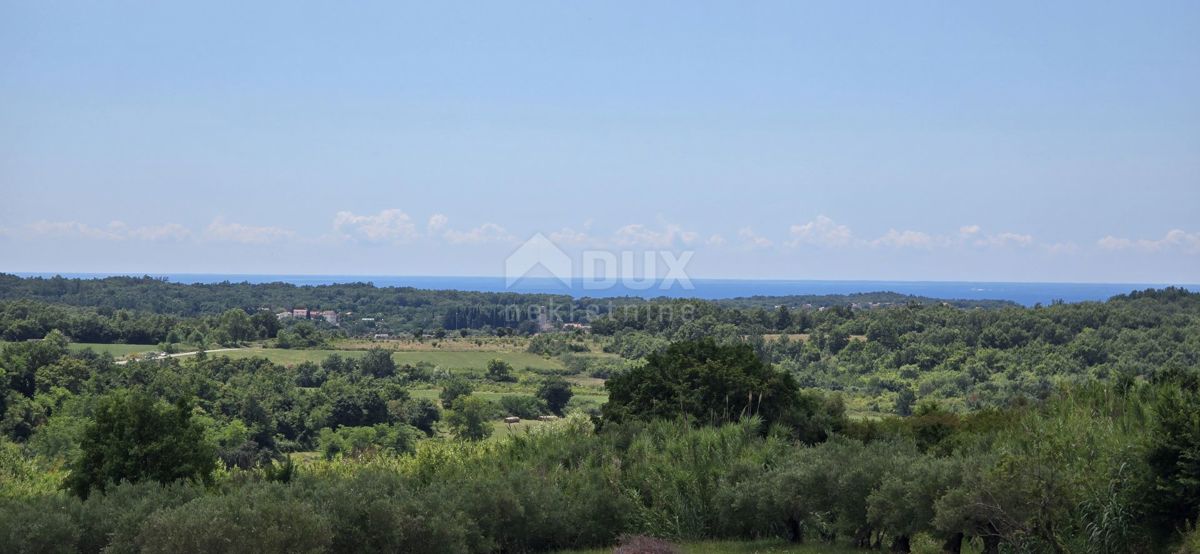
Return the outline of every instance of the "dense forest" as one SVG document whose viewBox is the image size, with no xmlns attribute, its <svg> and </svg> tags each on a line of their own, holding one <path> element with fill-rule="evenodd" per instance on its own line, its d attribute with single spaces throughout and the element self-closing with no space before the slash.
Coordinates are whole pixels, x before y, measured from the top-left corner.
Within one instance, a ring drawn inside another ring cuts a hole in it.
<svg viewBox="0 0 1200 554">
<path fill-rule="evenodd" d="M 418 333 L 440 329 L 448 331 L 475 330 L 489 333 L 511 331 L 529 334 L 537 331 L 539 318 L 558 322 L 586 322 L 609 314 L 641 309 L 648 305 L 676 305 L 711 310 L 723 321 L 743 321 L 742 311 L 766 305 L 816 308 L 857 305 L 878 307 L 911 304 L 934 305 L 947 303 L 941 300 L 888 293 L 746 298 L 717 303 L 698 301 L 645 300 L 631 297 L 604 299 L 521 293 L 497 293 L 381 287 L 367 283 L 303 286 L 281 283 L 255 284 L 245 283 L 179 284 L 153 277 L 63 278 L 26 278 L 0 273 L 0 340 L 39 338 L 52 329 L 59 329 L 78 342 L 156 343 L 166 341 L 172 327 L 187 322 L 188 330 L 175 333 L 184 340 L 197 328 L 212 327 L 212 319 L 234 309 L 265 319 L 279 311 L 300 308 L 336 311 L 344 316 L 341 326 L 350 335 L 380 332 Z M 950 301 L 955 307 L 1000 307 L 1012 303 L 989 301 Z M 773 322 L 763 317 L 764 328 L 772 328 Z"/>
<path fill-rule="evenodd" d="M 0 544 L 18 552 L 292 552 L 522 552 L 610 546 L 623 536 L 644 535 L 672 540 L 769 538 L 900 552 L 1195 552 L 1200 545 L 1200 295 L 1180 289 L 1136 291 L 1101 302 L 1022 307 L 1002 303 L 965 306 L 909 299 L 872 307 L 856 301 L 784 302 L 631 301 L 583 319 L 591 328 L 524 329 L 528 353 L 562 362 L 556 371 L 515 367 L 496 359 L 477 372 L 427 363 L 399 363 L 381 347 L 292 364 L 212 353 L 150 360 L 116 359 L 71 342 L 183 342 L 277 345 L 298 339 L 297 323 L 276 320 L 273 309 L 303 304 L 349 310 L 422 297 L 420 329 L 444 331 L 445 310 L 504 304 L 534 306 L 550 298 L 345 287 L 377 300 L 317 305 L 315 288 L 266 285 L 177 285 L 144 279 L 87 281 L 5 280 L 0 323 L 8 342 L 0 347 Z M 338 344 L 346 329 L 304 321 L 312 342 L 289 347 Z M 607 401 L 597 407 L 572 399 L 573 386 L 602 380 Z M 520 432 L 495 433 L 503 417 L 549 421 Z M 497 334 L 487 324 L 461 328 L 464 342 Z"/>
</svg>

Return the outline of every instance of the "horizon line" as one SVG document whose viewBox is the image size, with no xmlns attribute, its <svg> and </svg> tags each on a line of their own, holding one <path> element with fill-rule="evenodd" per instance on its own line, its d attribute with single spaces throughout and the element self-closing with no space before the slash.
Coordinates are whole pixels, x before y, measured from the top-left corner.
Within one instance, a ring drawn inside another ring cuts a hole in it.
<svg viewBox="0 0 1200 554">
<path fill-rule="evenodd" d="M 505 280 L 504 275 L 452 275 L 390 274 L 362 274 L 252 273 L 192 272 L 139 272 L 69 271 L 0 271 L 0 274 L 9 274 L 24 278 L 42 278 L 60 276 L 64 278 L 148 277 L 196 276 L 243 277 L 353 278 L 430 279 L 488 279 Z M 991 284 L 1062 285 L 1142 285 L 1165 286 L 1200 287 L 1200 282 L 1191 283 L 1176 281 L 1141 282 L 1101 281 L 1015 281 L 993 280 L 939 279 L 797 278 L 737 277 L 693 277 L 689 281 L 712 282 L 716 281 L 737 282 L 813 283 L 827 282 L 850 283 L 958 283 Z M 521 279 L 557 281 L 555 277 L 526 276 Z M 583 282 L 583 278 L 573 277 L 571 281 Z"/>
</svg>

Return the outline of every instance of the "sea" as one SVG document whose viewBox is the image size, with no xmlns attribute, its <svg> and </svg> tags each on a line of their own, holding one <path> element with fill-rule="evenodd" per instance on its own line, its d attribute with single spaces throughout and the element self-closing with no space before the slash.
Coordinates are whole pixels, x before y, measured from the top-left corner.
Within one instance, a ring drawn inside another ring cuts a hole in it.
<svg viewBox="0 0 1200 554">
<path fill-rule="evenodd" d="M 689 288 L 678 282 L 648 281 L 643 283 L 631 282 L 597 289 L 596 283 L 577 280 L 564 282 L 551 277 L 525 277 L 510 285 L 504 277 L 456 276 L 305 275 L 152 273 L 147 275 L 182 284 L 232 282 L 265 283 L 280 282 L 303 286 L 348 283 L 370 283 L 380 287 L 411 287 L 423 289 L 562 294 L 578 297 L 603 298 L 629 296 L 648 298 L 657 297 L 719 299 L 756 296 L 817 295 L 887 292 L 951 300 L 1006 300 L 1029 306 L 1057 301 L 1069 302 L 1102 301 L 1116 295 L 1144 289 L 1177 286 L 1200 292 L 1200 285 L 1177 283 L 1107 283 L 923 281 L 817 280 L 702 279 L 691 279 Z M 101 273 L 15 273 L 23 277 L 100 278 L 123 274 Z"/>
</svg>

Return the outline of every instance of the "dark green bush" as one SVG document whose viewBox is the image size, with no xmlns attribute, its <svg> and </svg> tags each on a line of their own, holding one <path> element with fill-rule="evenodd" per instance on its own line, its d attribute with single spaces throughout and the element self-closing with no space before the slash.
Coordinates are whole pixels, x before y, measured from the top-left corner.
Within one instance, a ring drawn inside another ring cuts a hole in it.
<svg viewBox="0 0 1200 554">
<path fill-rule="evenodd" d="M 200 497 L 184 505 L 155 512 L 143 524 L 136 540 L 141 553 L 177 554 L 184 552 L 258 553 L 267 552 L 320 553 L 330 550 L 333 534 L 329 521 L 317 513 L 311 504 L 293 497 L 286 486 L 269 483 L 248 485 L 230 494 L 218 494 Z"/>
</svg>

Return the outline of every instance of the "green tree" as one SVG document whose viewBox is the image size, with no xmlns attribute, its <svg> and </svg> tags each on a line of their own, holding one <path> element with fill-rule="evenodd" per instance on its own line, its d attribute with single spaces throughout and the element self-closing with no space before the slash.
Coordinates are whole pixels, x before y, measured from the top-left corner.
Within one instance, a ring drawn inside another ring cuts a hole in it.
<svg viewBox="0 0 1200 554">
<path fill-rule="evenodd" d="M 470 382 L 460 377 L 453 377 L 443 382 L 443 389 L 440 395 L 440 399 L 444 408 L 450 409 L 460 397 L 469 396 L 474 390 Z"/>
<path fill-rule="evenodd" d="M 551 412 L 557 415 L 562 415 L 565 408 L 573 395 L 570 385 L 568 382 L 560 377 L 553 377 L 547 379 L 542 383 L 537 391 L 537 397 L 543 401 Z"/>
<path fill-rule="evenodd" d="M 798 387 L 790 374 L 778 372 L 763 362 L 748 344 L 719 345 L 710 339 L 673 343 L 665 351 L 649 354 L 645 364 L 635 367 L 608 380 L 609 401 L 602 408 L 605 420 L 618 421 L 631 418 L 641 419 L 685 417 L 703 423 L 718 424 L 758 415 L 768 423 L 783 422 L 791 423 L 798 396 Z"/>
<path fill-rule="evenodd" d="M 214 449 L 205 439 L 203 426 L 191 420 L 191 401 L 181 400 L 172 406 L 158 402 L 148 394 L 123 390 L 108 394 L 98 401 L 93 423 L 86 428 L 80 447 L 81 453 L 72 466 L 72 470 L 64 485 L 81 498 L 86 498 L 92 489 L 104 490 L 109 485 L 123 481 L 135 482 L 146 480 L 168 483 L 181 479 L 210 482 L 216 459 Z"/>
<path fill-rule="evenodd" d="M 894 410 L 897 415 L 904 416 L 910 416 L 913 412 L 913 408 L 916 401 L 916 395 L 911 388 L 905 387 L 898 392 L 895 402 Z"/>
<path fill-rule="evenodd" d="M 435 402 L 429 399 L 422 398 L 412 400 L 406 404 L 406 419 L 409 424 L 430 436 L 434 435 L 434 426 L 441 418 L 441 412 Z"/>
<path fill-rule="evenodd" d="M 774 328 L 781 331 L 786 332 L 793 322 L 792 316 L 787 306 L 781 305 L 777 310 L 774 323 Z"/>
<path fill-rule="evenodd" d="M 251 317 L 251 323 L 257 338 L 264 339 L 274 338 L 277 335 L 280 325 L 278 318 L 274 314 L 269 311 L 260 311 Z"/>
<path fill-rule="evenodd" d="M 256 338 L 256 330 L 250 316 L 243 310 L 239 308 L 231 308 L 220 315 L 218 331 L 223 331 L 231 342 L 238 343 Z"/>
<path fill-rule="evenodd" d="M 379 348 L 371 348 L 367 353 L 359 362 L 359 366 L 362 372 L 366 374 L 381 378 L 390 377 L 396 374 L 396 365 L 389 351 Z"/>
<path fill-rule="evenodd" d="M 38 392 L 44 393 L 49 391 L 53 388 L 60 387 L 76 394 L 80 393 L 84 383 L 89 377 L 93 370 L 85 361 L 73 358 L 62 358 L 57 362 L 38 368 L 35 372 L 35 381 Z"/>
<path fill-rule="evenodd" d="M 1166 387 L 1159 391 L 1154 403 L 1157 425 L 1151 430 L 1149 448 L 1145 458 L 1152 472 L 1153 490 L 1146 500 L 1157 532 L 1163 537 L 1192 525 L 1200 528 L 1200 417 L 1200 392 L 1181 386 L 1177 388 Z"/>
<path fill-rule="evenodd" d="M 517 380 L 512 375 L 512 366 L 508 363 L 499 359 L 491 359 L 488 363 L 486 377 L 490 380 L 498 382 L 511 382 Z"/>
<path fill-rule="evenodd" d="M 523 395 L 505 395 L 500 398 L 499 403 L 501 408 L 506 416 L 515 416 L 524 419 L 535 419 L 543 413 L 544 407 L 543 403 L 534 397 Z"/>
<path fill-rule="evenodd" d="M 482 440 L 491 435 L 493 429 L 489 422 L 489 417 L 493 409 L 486 401 L 476 397 L 467 396 L 456 401 L 453 409 L 446 419 L 453 433 L 459 438 L 465 440 Z"/>
</svg>

